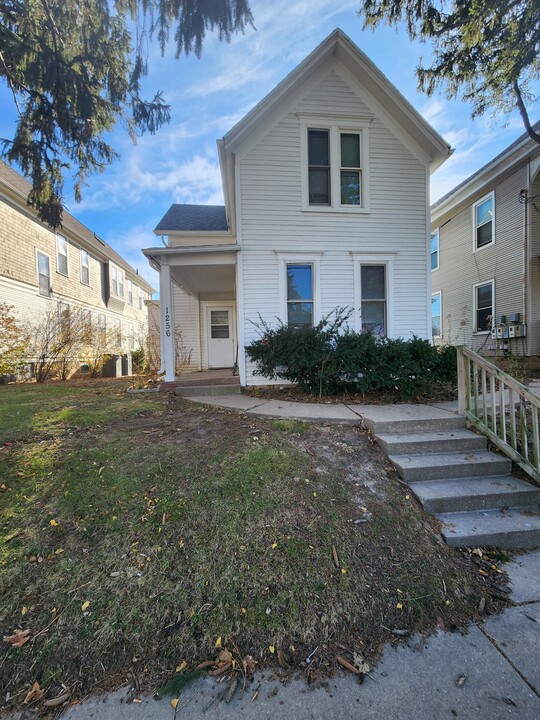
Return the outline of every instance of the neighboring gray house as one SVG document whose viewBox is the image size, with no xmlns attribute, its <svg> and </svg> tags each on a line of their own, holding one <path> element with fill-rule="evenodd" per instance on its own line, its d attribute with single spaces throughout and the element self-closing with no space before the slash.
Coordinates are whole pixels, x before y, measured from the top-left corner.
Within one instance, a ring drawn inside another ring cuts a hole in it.
<svg viewBox="0 0 540 720">
<path fill-rule="evenodd" d="M 540 351 L 540 147 L 525 133 L 500 154 L 432 206 L 431 266 L 432 270 L 432 323 L 435 342 L 449 344 L 464 344 L 484 354 L 502 354 L 510 352 L 520 356 L 538 356 Z"/>
<path fill-rule="evenodd" d="M 217 143 L 226 206 L 210 207 L 173 205 L 154 231 L 162 240 L 143 252 L 160 275 L 161 341 L 165 380 L 174 380 L 178 365 L 175 360 L 179 338 L 189 355 L 192 370 L 233 366 L 237 358 L 242 386 L 269 382 L 253 374 L 254 367 L 245 356 L 244 347 L 258 336 L 254 324 L 260 318 L 275 326 L 277 318 L 296 327 L 312 326 L 338 306 L 353 308 L 352 328 L 390 337 L 430 337 L 429 206 L 429 175 L 449 157 L 450 147 L 342 31 L 335 31 Z"/>
</svg>

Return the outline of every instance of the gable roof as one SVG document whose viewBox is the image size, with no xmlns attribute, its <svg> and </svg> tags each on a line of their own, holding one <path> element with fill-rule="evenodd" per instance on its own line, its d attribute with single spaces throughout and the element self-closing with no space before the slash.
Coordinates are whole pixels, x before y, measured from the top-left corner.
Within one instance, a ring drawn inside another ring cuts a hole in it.
<svg viewBox="0 0 540 720">
<path fill-rule="evenodd" d="M 109 245 L 70 214 L 64 210 L 61 231 L 66 231 L 82 242 L 89 249 L 100 257 L 110 261 L 122 268 L 137 279 L 137 283 L 149 293 L 155 292 L 151 285 L 139 275 L 137 271 L 128 263 Z M 6 188 L 12 192 L 17 199 L 18 203 L 27 207 L 30 212 L 34 212 L 31 207 L 27 206 L 27 198 L 31 189 L 31 185 L 25 178 L 12 168 L 0 160 L 0 187 Z"/>
<path fill-rule="evenodd" d="M 154 231 L 157 234 L 161 233 L 165 234 L 177 232 L 206 231 L 210 232 L 223 231 L 228 231 L 228 227 L 225 209 L 223 205 L 204 205 L 182 204 L 173 204 L 159 222 Z"/>
<path fill-rule="evenodd" d="M 234 153 L 256 128 L 284 102 L 301 88 L 307 79 L 335 56 L 343 65 L 376 100 L 383 111 L 428 158 L 431 172 L 441 165 L 452 153 L 451 147 L 418 112 L 375 65 L 339 27 L 334 31 L 243 118 L 218 142 L 218 147 L 226 207 L 232 231 L 235 232 L 234 181 Z"/>
<path fill-rule="evenodd" d="M 432 219 L 437 221 L 450 212 L 459 211 L 461 207 L 475 196 L 485 194 L 486 190 L 504 175 L 509 175 L 519 163 L 535 155 L 540 155 L 540 146 L 531 139 L 526 131 L 501 152 L 439 199 L 431 205 Z M 532 127 L 535 132 L 540 132 L 540 121 L 537 121 Z"/>
</svg>

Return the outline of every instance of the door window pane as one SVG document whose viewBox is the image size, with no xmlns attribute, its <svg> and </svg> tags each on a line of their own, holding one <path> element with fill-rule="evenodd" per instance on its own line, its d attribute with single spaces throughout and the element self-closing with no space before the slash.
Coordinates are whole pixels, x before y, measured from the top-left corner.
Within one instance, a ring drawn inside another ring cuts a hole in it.
<svg viewBox="0 0 540 720">
<path fill-rule="evenodd" d="M 229 322 L 229 310 L 211 310 L 210 314 L 211 326 L 211 339 L 227 339 L 230 337 Z"/>
<path fill-rule="evenodd" d="M 50 296 L 50 265 L 48 256 L 38 252 L 37 254 L 38 268 L 38 272 L 39 294 L 41 295 Z"/>
</svg>

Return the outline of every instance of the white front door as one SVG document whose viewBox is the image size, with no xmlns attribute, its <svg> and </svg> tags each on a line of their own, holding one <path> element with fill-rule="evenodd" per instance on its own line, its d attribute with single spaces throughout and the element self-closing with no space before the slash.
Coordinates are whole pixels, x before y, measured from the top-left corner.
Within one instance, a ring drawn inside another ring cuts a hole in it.
<svg viewBox="0 0 540 720">
<path fill-rule="evenodd" d="M 215 368 L 232 367 L 234 364 L 234 343 L 233 320 L 233 306 L 212 306 L 207 308 L 208 363 L 208 368 Z"/>
</svg>

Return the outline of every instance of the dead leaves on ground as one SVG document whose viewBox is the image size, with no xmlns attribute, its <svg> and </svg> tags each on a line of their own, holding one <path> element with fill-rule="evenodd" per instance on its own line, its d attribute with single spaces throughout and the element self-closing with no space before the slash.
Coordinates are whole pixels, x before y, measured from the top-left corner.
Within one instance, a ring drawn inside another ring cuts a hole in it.
<svg viewBox="0 0 540 720">
<path fill-rule="evenodd" d="M 14 630 L 13 634 L 9 636 L 4 636 L 3 640 L 8 643 L 13 647 L 22 647 L 30 638 L 30 629 L 28 628 L 24 630 L 20 629 Z"/>
</svg>

